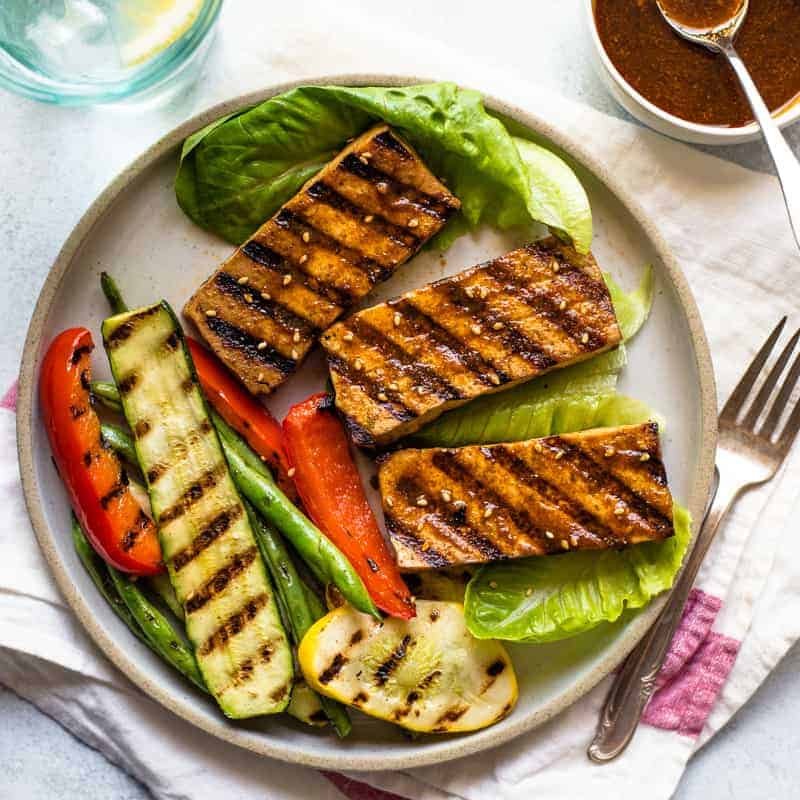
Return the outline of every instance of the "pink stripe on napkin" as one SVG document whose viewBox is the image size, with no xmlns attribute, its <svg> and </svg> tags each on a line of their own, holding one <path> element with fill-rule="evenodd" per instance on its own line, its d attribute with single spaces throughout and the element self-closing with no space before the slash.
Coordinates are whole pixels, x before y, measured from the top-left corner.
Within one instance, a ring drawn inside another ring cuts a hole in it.
<svg viewBox="0 0 800 800">
<path fill-rule="evenodd" d="M 722 604 L 719 598 L 695 588 L 691 592 L 683 611 L 680 623 L 658 677 L 657 688 L 661 688 L 676 677 L 696 652 L 709 634 Z"/>
<path fill-rule="evenodd" d="M 365 783 L 351 779 L 339 773 L 326 771 L 320 773 L 325 777 L 349 800 L 409 800 L 407 798 L 372 787 Z"/>
<path fill-rule="evenodd" d="M 707 637 L 678 675 L 670 682 L 656 692 L 644 712 L 643 721 L 655 727 L 674 731 L 685 736 L 696 737 L 700 734 L 722 688 L 733 666 L 740 647 L 740 641 L 712 632 Z"/>
<path fill-rule="evenodd" d="M 0 408 L 1 408 L 15 412 L 17 403 L 18 393 L 18 383 L 16 380 L 5 394 L 0 401 Z"/>
</svg>

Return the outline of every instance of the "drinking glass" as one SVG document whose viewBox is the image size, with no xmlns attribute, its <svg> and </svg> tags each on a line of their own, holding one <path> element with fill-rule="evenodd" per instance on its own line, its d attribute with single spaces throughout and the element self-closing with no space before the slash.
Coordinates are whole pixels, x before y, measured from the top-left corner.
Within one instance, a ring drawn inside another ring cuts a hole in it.
<svg viewBox="0 0 800 800">
<path fill-rule="evenodd" d="M 65 105 L 78 105 L 119 100 L 175 79 L 178 74 L 187 73 L 205 58 L 223 0 L 0 0 L 0 86 L 37 100 Z"/>
</svg>

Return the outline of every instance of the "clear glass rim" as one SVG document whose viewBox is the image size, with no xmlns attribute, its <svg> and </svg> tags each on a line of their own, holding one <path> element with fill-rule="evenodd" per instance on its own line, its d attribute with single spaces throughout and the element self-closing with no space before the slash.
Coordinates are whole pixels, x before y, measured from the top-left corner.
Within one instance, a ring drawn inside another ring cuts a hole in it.
<svg viewBox="0 0 800 800">
<path fill-rule="evenodd" d="M 203 42 L 212 30 L 221 10 L 223 0 L 205 0 L 196 20 L 178 39 L 147 63 L 145 67 L 132 78 L 95 84 L 90 82 L 78 83 L 60 83 L 56 81 L 42 79 L 38 81 L 25 80 L 21 75 L 36 75 L 32 70 L 15 74 L 3 68 L 3 60 L 0 56 L 0 87 L 35 100 L 63 105 L 97 104 L 128 98 L 169 78 L 185 64 Z"/>
</svg>

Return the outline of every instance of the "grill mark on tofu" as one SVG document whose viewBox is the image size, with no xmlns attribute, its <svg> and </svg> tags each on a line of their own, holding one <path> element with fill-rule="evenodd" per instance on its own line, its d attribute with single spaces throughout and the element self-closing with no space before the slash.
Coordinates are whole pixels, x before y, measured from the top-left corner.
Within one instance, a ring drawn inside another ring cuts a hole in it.
<svg viewBox="0 0 800 800">
<path fill-rule="evenodd" d="M 129 552 L 137 543 L 144 530 L 148 528 L 150 524 L 150 519 L 141 508 L 134 524 L 123 536 L 121 543 L 121 547 L 124 552 Z"/>
<path fill-rule="evenodd" d="M 237 350 L 253 362 L 274 370 L 284 376 L 291 374 L 294 370 L 297 363 L 294 359 L 286 357 L 269 345 L 263 348 L 259 349 L 260 340 L 229 322 L 219 317 L 207 317 L 206 323 L 211 331 L 218 336 L 222 345 L 229 349 Z"/>
<path fill-rule="evenodd" d="M 583 479 L 593 487 L 594 492 L 614 495 L 636 514 L 661 538 L 665 538 L 673 533 L 673 523 L 645 498 L 610 472 L 577 444 L 565 441 L 562 437 L 551 437 L 543 441 L 543 446 L 563 452 L 562 459 L 580 474 Z"/>
<path fill-rule="evenodd" d="M 439 568 L 449 566 L 452 562 L 436 550 L 430 543 L 427 539 L 420 538 L 418 534 L 414 532 L 397 516 L 385 510 L 384 514 L 387 530 L 391 533 L 391 537 L 415 552 L 415 554 L 433 568 Z"/>
<path fill-rule="evenodd" d="M 106 343 L 109 348 L 114 349 L 127 339 L 141 323 L 151 316 L 161 311 L 161 304 L 156 304 L 140 311 L 130 316 L 107 337 Z"/>
<path fill-rule="evenodd" d="M 374 675 L 374 679 L 377 686 L 381 686 L 385 685 L 407 654 L 412 644 L 412 638 L 410 634 L 406 634 L 398 645 L 390 654 L 387 659 L 376 668 Z"/>
<path fill-rule="evenodd" d="M 552 236 L 530 244 L 524 248 L 529 255 L 534 257 L 540 262 L 550 262 L 556 261 L 559 267 L 558 274 L 560 280 L 565 280 L 568 286 L 586 298 L 599 305 L 609 312 L 613 309 L 606 285 L 599 274 L 597 279 L 586 273 L 579 264 L 571 262 L 564 254 L 565 246 Z M 590 257 L 580 257 L 584 260 L 589 259 L 594 262 Z"/>
<path fill-rule="evenodd" d="M 537 370 L 541 371 L 554 366 L 557 362 L 546 350 L 530 338 L 500 311 L 500 304 L 490 304 L 478 296 L 470 297 L 463 286 L 458 283 L 444 280 L 435 289 L 445 295 L 448 301 L 474 319 L 481 325 L 481 335 L 502 344 L 506 355 L 516 355 L 528 362 Z M 503 326 L 501 330 L 493 330 L 492 326 L 498 323 Z"/>
<path fill-rule="evenodd" d="M 340 414 L 343 420 L 349 436 L 353 443 L 360 447 L 369 448 L 374 448 L 376 444 L 375 438 L 366 428 L 361 425 L 351 416 L 340 411 Z M 336 361 L 335 357 L 329 356 L 328 361 L 331 370 L 335 370 L 332 360 Z"/>
<path fill-rule="evenodd" d="M 606 337 L 601 333 L 586 325 L 580 316 L 571 310 L 561 311 L 552 294 L 530 287 L 520 276 L 515 274 L 499 261 L 490 262 L 486 267 L 487 271 L 498 283 L 503 284 L 503 291 L 514 295 L 537 314 L 555 327 L 561 334 L 570 338 L 580 348 L 587 351 L 592 351 L 602 347 L 606 342 Z M 570 281 L 569 273 L 563 277 Z M 585 335 L 589 338 L 585 341 L 581 338 Z"/>
<path fill-rule="evenodd" d="M 353 268 L 365 274 L 369 281 L 373 285 L 388 278 L 392 273 L 392 269 L 381 264 L 342 242 L 303 219 L 284 207 L 275 218 L 275 222 L 278 226 L 297 233 L 301 238 L 304 233 L 308 234 L 310 240 L 308 244 L 330 252 Z"/>
<path fill-rule="evenodd" d="M 241 247 L 241 252 L 254 262 L 281 276 L 289 275 L 293 281 L 297 282 L 310 292 L 319 296 L 340 309 L 348 308 L 357 299 L 351 293 L 323 282 L 307 272 L 300 263 L 286 259 L 271 248 L 254 237 Z"/>
<path fill-rule="evenodd" d="M 159 515 L 159 525 L 165 525 L 180 517 L 205 496 L 207 492 L 214 488 L 227 471 L 224 463 L 220 463 L 206 472 L 195 482 L 188 487 L 178 501 Z"/>
<path fill-rule="evenodd" d="M 237 278 L 227 272 L 219 271 L 214 279 L 217 287 L 222 293 L 240 304 L 244 308 L 253 309 L 272 320 L 291 336 L 296 330 L 305 339 L 309 339 L 319 334 L 319 329 L 308 320 L 296 314 L 285 306 L 273 299 L 268 300 L 245 285 L 239 284 Z M 245 300 L 245 295 L 249 295 L 249 300 Z"/>
<path fill-rule="evenodd" d="M 249 623 L 253 621 L 261 609 L 266 606 L 270 599 L 270 594 L 262 593 L 247 602 L 243 607 L 229 616 L 206 640 L 198 649 L 199 656 L 206 656 L 225 646 L 229 639 L 240 633 Z"/>
<path fill-rule="evenodd" d="M 229 583 L 249 568 L 257 556 L 257 547 L 251 547 L 235 556 L 204 584 L 187 599 L 185 605 L 185 611 L 187 615 L 194 613 L 203 607 L 216 596 L 225 590 Z"/>
<path fill-rule="evenodd" d="M 306 190 L 307 195 L 315 201 L 327 205 L 361 224 L 368 224 L 364 222 L 364 216 L 373 216 L 372 220 L 368 223 L 375 232 L 403 248 L 412 252 L 417 250 L 421 245 L 420 239 L 407 229 L 392 223 L 380 215 L 368 212 L 352 203 L 340 194 L 331 186 L 320 180 Z"/>
<path fill-rule="evenodd" d="M 501 381 L 507 380 L 505 373 L 496 369 L 475 350 L 453 335 L 422 310 L 418 308 L 408 299 L 390 300 L 388 304 L 394 311 L 401 314 L 401 320 L 408 324 L 416 335 L 424 336 L 432 342 L 436 351 L 448 359 L 456 362 L 482 383 L 488 386 L 493 385 L 489 375 L 493 370 Z"/>
<path fill-rule="evenodd" d="M 534 521 L 526 509 L 520 508 L 507 501 L 477 477 L 467 465 L 462 462 L 457 450 L 440 450 L 433 454 L 432 462 L 435 467 L 455 481 L 459 482 L 465 489 L 462 494 L 478 498 L 504 510 L 521 534 L 537 539 L 544 538 L 544 532 Z"/>
<path fill-rule="evenodd" d="M 418 497 L 424 497 L 426 502 L 425 511 L 424 541 L 420 543 L 420 554 L 424 557 L 430 549 L 432 534 L 448 547 L 458 549 L 461 553 L 474 555 L 482 560 L 496 560 L 504 557 L 503 551 L 492 541 L 483 535 L 468 522 L 465 507 L 446 504 L 435 494 L 426 491 L 426 486 L 407 474 L 397 482 L 398 493 L 402 496 L 409 507 L 415 506 Z M 449 566 L 451 562 L 446 555 L 442 555 Z M 425 549 L 425 541 L 429 547 Z"/>
<path fill-rule="evenodd" d="M 388 129 L 374 137 L 373 141 L 380 146 L 392 151 L 396 156 L 403 160 L 413 160 L 413 155 Z"/>
<path fill-rule="evenodd" d="M 243 514 L 242 506 L 237 504 L 217 514 L 210 523 L 206 525 L 187 547 L 175 554 L 171 560 L 172 568 L 177 572 L 183 569 L 229 529 Z"/>
<path fill-rule="evenodd" d="M 363 161 L 352 152 L 341 161 L 338 168 L 362 179 L 374 185 L 384 184 L 387 199 L 401 197 L 413 205 L 422 213 L 428 214 L 443 222 L 447 220 L 453 211 L 452 207 L 443 202 L 439 198 L 426 194 L 410 184 L 402 182 L 388 174 L 377 169 L 367 161 Z"/>
<path fill-rule="evenodd" d="M 369 396 L 373 403 L 388 411 L 393 417 L 401 422 L 406 422 L 417 417 L 416 412 L 406 406 L 401 400 L 398 393 L 392 392 L 365 374 L 365 371 L 356 369 L 353 362 L 336 355 L 328 353 L 328 362 L 330 369 L 351 384 L 358 387 Z M 377 396 L 383 392 L 386 396 L 388 401 L 380 401 Z"/>
<path fill-rule="evenodd" d="M 385 363 L 400 375 L 410 378 L 414 385 L 423 387 L 427 393 L 435 394 L 444 402 L 461 398 L 461 393 L 434 370 L 426 365 L 419 362 L 388 338 L 382 330 L 356 315 L 345 323 L 362 344 L 378 352 Z"/>
<path fill-rule="evenodd" d="M 570 496 L 555 484 L 548 481 L 508 448 L 502 445 L 480 447 L 481 454 L 490 462 L 499 464 L 512 474 L 526 487 L 535 492 L 546 501 L 556 506 L 573 521 L 582 528 L 581 534 L 582 538 L 596 538 L 609 544 L 618 543 L 618 536 L 613 533 L 604 522 L 580 504 L 580 498 Z M 542 537 L 542 544 L 549 550 L 556 551 L 561 548 L 557 540 Z"/>
</svg>

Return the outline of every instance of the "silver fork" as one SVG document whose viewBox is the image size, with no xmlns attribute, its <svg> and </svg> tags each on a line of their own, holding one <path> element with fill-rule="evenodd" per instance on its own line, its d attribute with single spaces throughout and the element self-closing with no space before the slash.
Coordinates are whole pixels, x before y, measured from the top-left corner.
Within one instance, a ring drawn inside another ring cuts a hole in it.
<svg viewBox="0 0 800 800">
<path fill-rule="evenodd" d="M 595 736 L 588 750 L 589 759 L 597 763 L 607 763 L 624 751 L 636 731 L 642 713 L 656 686 L 656 680 L 702 562 L 721 523 L 734 503 L 743 493 L 768 481 L 774 476 L 787 454 L 800 428 L 800 403 L 795 403 L 784 425 L 779 425 L 789 407 L 791 396 L 800 376 L 800 354 L 795 358 L 779 388 L 778 383 L 800 338 L 800 331 L 796 332 L 783 349 L 757 393 L 755 387 L 786 324 L 785 316 L 774 329 L 751 363 L 723 408 L 719 418 L 719 435 L 715 474 L 716 490 L 708 508 L 695 544 L 663 610 L 656 622 L 622 665 L 606 698 Z M 777 394 L 767 411 L 767 404 L 777 387 Z"/>
</svg>

